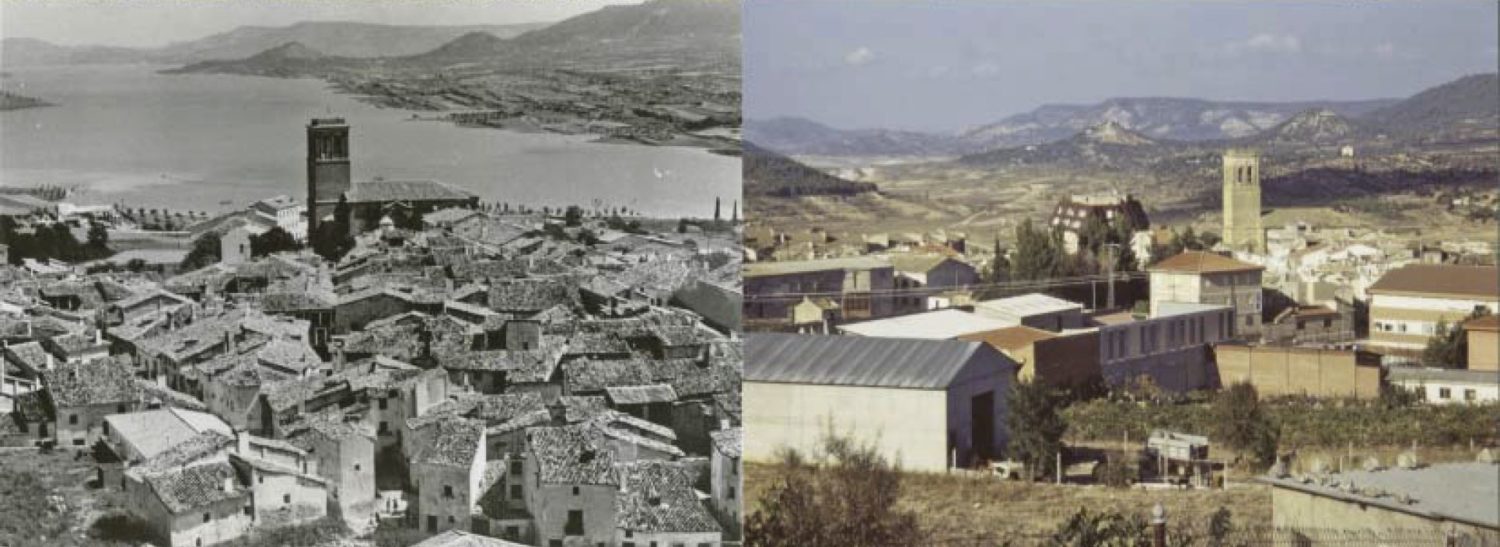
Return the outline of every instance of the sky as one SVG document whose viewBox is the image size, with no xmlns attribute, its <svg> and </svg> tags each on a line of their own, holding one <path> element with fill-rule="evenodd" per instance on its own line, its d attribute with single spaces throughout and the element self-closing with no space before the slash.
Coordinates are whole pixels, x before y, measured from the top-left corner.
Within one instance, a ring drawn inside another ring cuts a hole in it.
<svg viewBox="0 0 1500 547">
<path fill-rule="evenodd" d="M 599 9 L 604 5 L 638 3 L 642 0 L 135 0 L 133 0 L 0 0 L 0 36 L 36 38 L 63 45 L 100 45 L 134 47 L 160 47 L 172 42 L 193 40 L 242 26 L 284 26 L 303 21 L 345 21 L 413 25 L 456 25 L 552 22 Z"/>
<path fill-rule="evenodd" d="M 1050 103 L 1092 103 L 1112 97 L 1168 96 L 1226 100 L 1276 101 L 1404 97 L 1468 74 L 1496 71 L 1498 2 L 1469 0 L 1425 2 L 1275 1 L 1229 2 L 1141 1 L 990 2 L 979 0 L 756 0 L 746 3 L 744 15 L 744 113 L 752 120 L 795 115 L 840 128 L 884 128 L 947 132 L 988 123 Z"/>
</svg>

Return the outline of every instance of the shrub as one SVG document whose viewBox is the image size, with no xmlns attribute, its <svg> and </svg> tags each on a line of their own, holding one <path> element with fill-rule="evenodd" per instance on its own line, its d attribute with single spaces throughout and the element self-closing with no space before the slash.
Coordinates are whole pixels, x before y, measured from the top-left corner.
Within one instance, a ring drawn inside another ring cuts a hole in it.
<svg viewBox="0 0 1500 547">
<path fill-rule="evenodd" d="M 850 439 L 836 436 L 829 432 L 819 452 L 811 462 L 793 450 L 783 453 L 783 472 L 746 520 L 744 533 L 747 546 L 915 545 L 922 544 L 924 535 L 918 526 L 915 513 L 898 509 L 895 505 L 901 490 L 901 475 L 898 467 L 890 463 L 871 446 L 859 444 Z"/>
</svg>

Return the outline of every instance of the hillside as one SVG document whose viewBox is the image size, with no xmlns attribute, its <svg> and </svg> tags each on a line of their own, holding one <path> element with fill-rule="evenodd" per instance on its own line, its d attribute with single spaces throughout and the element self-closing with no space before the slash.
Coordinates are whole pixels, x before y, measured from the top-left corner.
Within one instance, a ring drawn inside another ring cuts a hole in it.
<svg viewBox="0 0 1500 547">
<path fill-rule="evenodd" d="M 17 110 L 21 109 L 38 107 L 53 106 L 53 104 L 43 100 L 27 96 L 19 95 L 4 91 L 0 91 L 0 111 Z"/>
<path fill-rule="evenodd" d="M 180 68 L 163 71 L 168 74 L 191 73 L 228 73 L 280 77 L 289 77 L 312 76 L 322 74 L 334 67 L 346 67 L 368 63 L 370 60 L 341 57 L 332 57 L 299 42 L 291 42 L 271 48 L 245 59 L 233 60 L 213 60 L 196 63 Z"/>
<path fill-rule="evenodd" d="M 1372 112 L 1366 118 L 1370 124 L 1396 136 L 1432 140 L 1467 140 L 1483 138 L 1495 139 L 1500 125 L 1500 74 L 1492 73 L 1467 76 L 1451 82 L 1425 90 L 1407 99 Z"/>
<path fill-rule="evenodd" d="M 746 141 L 743 146 L 742 157 L 743 186 L 745 194 L 784 197 L 823 195 L 850 195 L 878 191 L 875 184 L 848 181 L 828 174 Z"/>
<path fill-rule="evenodd" d="M 350 22 L 302 22 L 283 27 L 246 26 L 191 41 L 175 42 L 159 48 L 133 48 L 90 46 L 62 46 L 31 38 L 6 38 L 0 42 L 0 64 L 7 66 L 37 66 L 41 65 L 137 63 L 190 64 L 204 61 L 244 59 L 288 43 L 298 43 L 332 57 L 370 58 L 414 55 L 433 50 L 465 34 L 482 32 L 503 38 L 513 37 L 547 25 L 534 23 L 509 25 L 421 26 L 387 25 Z"/>
<path fill-rule="evenodd" d="M 739 3 L 719 0 L 657 0 L 637 5 L 611 6 L 508 38 L 486 31 L 468 31 L 423 51 L 375 58 L 345 55 L 300 42 L 328 54 L 317 63 L 286 67 L 281 58 L 255 55 L 230 62 L 200 62 L 169 71 L 173 73 L 228 73 L 262 75 L 327 75 L 375 66 L 417 72 L 429 72 L 459 64 L 481 63 L 494 68 L 556 67 L 621 69 L 634 66 L 649 67 L 739 66 Z"/>
<path fill-rule="evenodd" d="M 835 156 L 932 156 L 951 155 L 963 150 L 963 146 L 952 136 L 917 132 L 880 129 L 840 130 L 802 118 L 780 117 L 767 120 L 748 120 L 745 125 L 745 136 L 766 148 L 787 154 Z"/>
<path fill-rule="evenodd" d="M 1040 166 L 1079 168 L 1112 168 L 1145 167 L 1157 161 L 1161 156 L 1179 151 L 1183 147 L 1170 141 L 1161 142 L 1129 129 L 1117 122 L 1108 121 L 1085 129 L 1066 139 L 1042 144 L 999 149 L 960 157 L 956 163 L 968 166 Z"/>
</svg>

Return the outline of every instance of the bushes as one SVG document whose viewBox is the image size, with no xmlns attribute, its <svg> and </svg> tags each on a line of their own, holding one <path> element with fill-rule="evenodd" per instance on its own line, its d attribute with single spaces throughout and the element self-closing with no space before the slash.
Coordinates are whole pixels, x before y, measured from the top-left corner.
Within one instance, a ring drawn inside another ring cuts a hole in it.
<svg viewBox="0 0 1500 547">
<path fill-rule="evenodd" d="M 1219 442 L 1232 449 L 1250 453 L 1256 462 L 1263 465 L 1271 463 L 1276 458 L 1278 431 L 1265 414 L 1260 403 L 1258 393 L 1252 385 L 1244 382 L 1233 384 L 1219 393 L 1211 407 L 1215 426 L 1215 434 Z"/>
<path fill-rule="evenodd" d="M 248 547 L 274 545 L 281 547 L 313 547 L 330 544 L 348 534 L 347 528 L 337 518 L 328 517 L 314 521 L 301 524 L 271 528 L 254 528 L 250 534 L 229 542 L 218 544 L 218 547 Z"/>
<path fill-rule="evenodd" d="M 1470 439 L 1482 443 L 1500 440 L 1493 425 L 1500 419 L 1500 405 L 1407 405 L 1407 396 L 1393 393 L 1380 400 L 1323 400 L 1308 398 L 1273 398 L 1261 401 L 1262 410 L 1279 435 L 1279 445 L 1297 448 L 1340 448 L 1349 445 L 1407 446 L 1415 443 L 1427 446 L 1466 443 Z M 1156 403 L 1100 399 L 1074 404 L 1063 410 L 1062 415 L 1069 425 L 1069 438 L 1078 441 L 1100 441 L 1119 442 L 1126 433 L 1133 439 L 1144 439 L 1152 429 L 1165 429 L 1190 433 L 1211 434 L 1215 429 L 1208 402 Z"/>
<path fill-rule="evenodd" d="M 760 500 L 757 508 L 747 516 L 745 526 L 746 545 L 751 546 L 917 545 L 922 544 L 924 535 L 918 526 L 916 513 L 895 508 L 901 489 L 901 472 L 873 448 L 829 433 L 820 452 L 812 461 L 804 460 L 800 454 L 789 451 L 783 455 L 783 472 Z"/>
<path fill-rule="evenodd" d="M 1009 411 L 1006 417 L 1010 435 L 1008 451 L 1010 457 L 1025 464 L 1029 478 L 1052 475 L 1056 465 L 1056 458 L 1062 449 L 1062 439 L 1069 425 L 1058 413 L 1062 403 L 1061 397 L 1042 384 L 1031 382 L 1015 382 L 1012 388 L 1009 401 Z"/>
</svg>

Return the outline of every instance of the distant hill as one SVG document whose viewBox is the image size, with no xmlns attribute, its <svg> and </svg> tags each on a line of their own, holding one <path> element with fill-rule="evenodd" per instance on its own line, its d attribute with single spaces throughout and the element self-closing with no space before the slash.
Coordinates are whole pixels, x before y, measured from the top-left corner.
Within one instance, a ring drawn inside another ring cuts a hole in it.
<svg viewBox="0 0 1500 547">
<path fill-rule="evenodd" d="M 955 154 L 966 149 L 953 136 L 918 132 L 880 129 L 840 130 L 802 118 L 780 117 L 766 120 L 747 120 L 744 127 L 746 137 L 769 149 L 788 154 L 838 156 L 938 156 Z"/>
<path fill-rule="evenodd" d="M 454 62 L 491 59 L 507 52 L 510 48 L 509 43 L 496 35 L 484 32 L 471 32 L 441 45 L 433 50 L 416 55 L 408 57 L 407 61 L 448 64 Z"/>
<path fill-rule="evenodd" d="M 1451 82 L 1425 90 L 1409 98 L 1369 113 L 1365 120 L 1373 126 L 1397 136 L 1423 138 L 1423 134 L 1438 139 L 1495 138 L 1500 121 L 1500 74 L 1491 73 L 1466 76 Z"/>
<path fill-rule="evenodd" d="M 1389 99 L 1357 101 L 1251 102 L 1219 101 L 1185 98 L 1115 98 L 1091 105 L 1045 105 L 1034 110 L 962 132 L 959 138 L 973 145 L 988 148 L 1042 143 L 1065 138 L 1086 128 L 1110 121 L 1150 138 L 1185 141 L 1206 141 L 1247 137 L 1273 128 L 1300 113 L 1312 110 L 1325 110 L 1347 117 L 1357 117 L 1397 102 Z"/>
<path fill-rule="evenodd" d="M 634 48 L 662 46 L 675 48 L 689 46 L 721 49 L 730 47 L 738 55 L 740 36 L 740 3 L 721 0 L 653 0 L 637 5 L 607 6 L 516 37 L 514 41 L 518 47 L 527 50 L 548 49 L 595 49 L 625 46 Z"/>
<path fill-rule="evenodd" d="M 1274 147 L 1280 145 L 1303 146 L 1327 146 L 1353 143 L 1361 129 L 1352 121 L 1328 109 L 1315 109 L 1300 113 L 1268 130 L 1250 137 L 1245 141 L 1264 147 Z"/>
<path fill-rule="evenodd" d="M 244 59 L 234 60 L 214 60 L 204 61 L 176 69 L 164 71 L 164 73 L 192 73 L 196 72 L 248 74 L 279 77 L 292 77 L 318 75 L 330 67 L 368 62 L 368 60 L 343 57 L 330 57 L 300 42 L 290 42 L 266 50 Z"/>
<path fill-rule="evenodd" d="M 228 62 L 200 62 L 167 72 L 177 73 L 214 72 L 266 75 L 310 75 L 320 71 L 354 69 L 378 64 L 382 67 L 429 71 L 461 63 L 562 66 L 569 63 L 617 67 L 629 65 L 655 66 L 698 61 L 739 64 L 739 3 L 720 0 L 654 0 L 638 5 L 610 6 L 507 38 L 499 34 L 480 30 L 458 34 L 425 50 L 377 58 L 345 55 L 300 41 L 327 54 L 319 63 L 302 66 L 288 66 L 278 57 L 260 57 L 260 52 Z"/>
<path fill-rule="evenodd" d="M 961 157 L 956 161 L 970 166 L 1041 165 L 1080 167 L 1123 167 L 1148 165 L 1160 155 L 1174 151 L 1178 146 L 1173 142 L 1160 142 L 1113 121 L 1107 121 L 1085 129 L 1066 139 L 1040 144 L 997 149 Z"/>
<path fill-rule="evenodd" d="M 91 46 L 63 46 L 29 38 L 7 38 L 0 42 L 0 64 L 8 66 L 25 66 L 97 63 L 138 63 L 187 64 L 211 60 L 227 60 L 244 59 L 288 43 L 299 43 L 330 57 L 370 58 L 413 55 L 433 50 L 457 38 L 473 32 L 482 32 L 506 39 L 547 25 L 543 23 L 504 25 L 422 26 L 389 25 L 349 22 L 302 22 L 284 27 L 248 26 L 190 41 L 176 42 L 160 48 L 130 48 Z"/>
<path fill-rule="evenodd" d="M 875 184 L 850 181 L 833 176 L 746 141 L 743 145 L 742 158 L 743 186 L 746 194 L 785 197 L 820 195 L 851 195 L 878 190 Z"/>
<path fill-rule="evenodd" d="M 4 91 L 0 91 L 0 111 L 17 110 L 27 108 L 53 106 L 53 104 L 37 98 L 15 94 Z"/>
</svg>

